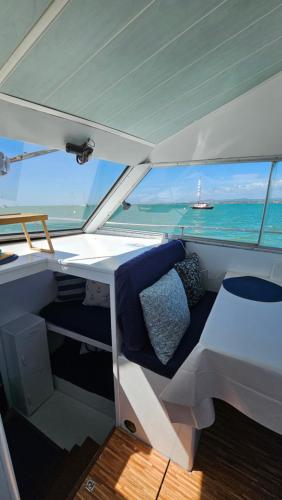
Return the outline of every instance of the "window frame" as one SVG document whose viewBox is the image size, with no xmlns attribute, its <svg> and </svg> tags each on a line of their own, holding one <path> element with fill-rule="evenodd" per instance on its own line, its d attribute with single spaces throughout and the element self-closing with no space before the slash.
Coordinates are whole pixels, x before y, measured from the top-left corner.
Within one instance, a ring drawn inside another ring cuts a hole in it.
<svg viewBox="0 0 282 500">
<path fill-rule="evenodd" d="M 181 234 L 172 233 L 168 235 L 165 231 L 155 232 L 151 232 L 144 230 L 137 230 L 123 229 L 117 225 L 117 230 L 106 226 L 112 214 L 107 218 L 103 225 L 98 231 L 101 234 L 114 234 L 122 236 L 143 237 L 164 235 L 169 239 L 181 239 L 185 241 L 191 241 L 211 245 L 224 246 L 269 252 L 282 253 L 282 248 L 276 247 L 272 247 L 261 244 L 263 233 L 263 228 L 267 212 L 268 204 L 271 188 L 272 175 L 277 163 L 282 162 L 282 155 L 274 155 L 272 156 L 258 157 L 252 156 L 236 158 L 223 158 L 215 159 L 186 161 L 164 162 L 156 162 L 147 164 L 150 168 L 147 173 L 132 190 L 130 193 L 139 185 L 152 169 L 159 168 L 176 168 L 180 166 L 186 166 L 187 168 L 195 166 L 205 166 L 230 163 L 263 163 L 267 162 L 271 163 L 270 167 L 266 192 L 264 200 L 264 205 L 257 243 L 240 242 L 232 240 L 224 240 Z"/>
</svg>

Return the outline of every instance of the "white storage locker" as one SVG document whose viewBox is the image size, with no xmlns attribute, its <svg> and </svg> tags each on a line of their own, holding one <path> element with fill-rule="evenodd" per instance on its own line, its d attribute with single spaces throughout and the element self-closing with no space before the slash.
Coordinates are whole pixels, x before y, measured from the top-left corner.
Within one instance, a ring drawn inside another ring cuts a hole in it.
<svg viewBox="0 0 282 500">
<path fill-rule="evenodd" d="M 1 327 L 1 335 L 3 346 L 10 392 L 12 403 L 15 408 L 28 416 L 32 414 L 39 406 L 51 396 L 54 390 L 50 363 L 45 320 L 33 314 L 26 314 L 6 324 Z"/>
</svg>

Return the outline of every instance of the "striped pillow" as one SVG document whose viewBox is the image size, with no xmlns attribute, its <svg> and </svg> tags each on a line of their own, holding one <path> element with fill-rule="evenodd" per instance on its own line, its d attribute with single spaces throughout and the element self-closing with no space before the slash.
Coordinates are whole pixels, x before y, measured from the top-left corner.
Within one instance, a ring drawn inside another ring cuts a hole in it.
<svg viewBox="0 0 282 500">
<path fill-rule="evenodd" d="M 83 301 L 85 296 L 85 287 L 86 279 L 82 278 L 71 275 L 65 274 L 59 272 L 55 272 L 54 276 L 57 282 L 57 296 L 55 302 L 79 301 Z"/>
</svg>

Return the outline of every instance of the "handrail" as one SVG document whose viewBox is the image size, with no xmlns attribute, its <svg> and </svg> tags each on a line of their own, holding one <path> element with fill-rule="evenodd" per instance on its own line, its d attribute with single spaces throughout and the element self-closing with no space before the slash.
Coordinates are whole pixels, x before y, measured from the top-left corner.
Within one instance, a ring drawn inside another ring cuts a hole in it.
<svg viewBox="0 0 282 500">
<path fill-rule="evenodd" d="M 166 228 L 173 227 L 181 229 L 208 230 L 220 230 L 227 231 L 244 232 L 259 233 L 260 229 L 238 228 L 231 227 L 211 226 L 197 226 L 189 225 L 169 224 L 165 224 L 137 223 L 117 222 L 111 221 L 107 221 L 105 225 L 127 226 L 140 227 L 161 227 Z M 282 234 L 282 230 L 264 230 L 264 233 L 271 234 Z"/>
</svg>

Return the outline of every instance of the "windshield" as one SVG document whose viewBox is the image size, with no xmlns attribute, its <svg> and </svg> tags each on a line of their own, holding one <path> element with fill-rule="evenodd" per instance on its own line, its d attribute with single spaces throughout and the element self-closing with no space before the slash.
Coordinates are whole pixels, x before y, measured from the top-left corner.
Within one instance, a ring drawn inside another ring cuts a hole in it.
<svg viewBox="0 0 282 500">
<path fill-rule="evenodd" d="M 107 193 L 122 173 L 125 167 L 124 165 L 95 158 L 83 165 L 77 165 L 75 156 L 61 151 L 56 151 L 48 154 L 11 163 L 8 174 L 0 176 L 0 214 L 13 213 L 43 213 L 49 216 L 47 224 L 49 230 L 63 230 L 80 229 L 91 215 L 101 200 Z M 3 138 L 0 138 L 0 151 L 11 159 L 20 154 L 49 149 L 43 146 Z M 0 234 L 22 233 L 21 225 L 0 225 Z M 34 223 L 28 227 L 30 231 L 42 231 L 40 224 Z"/>
</svg>

